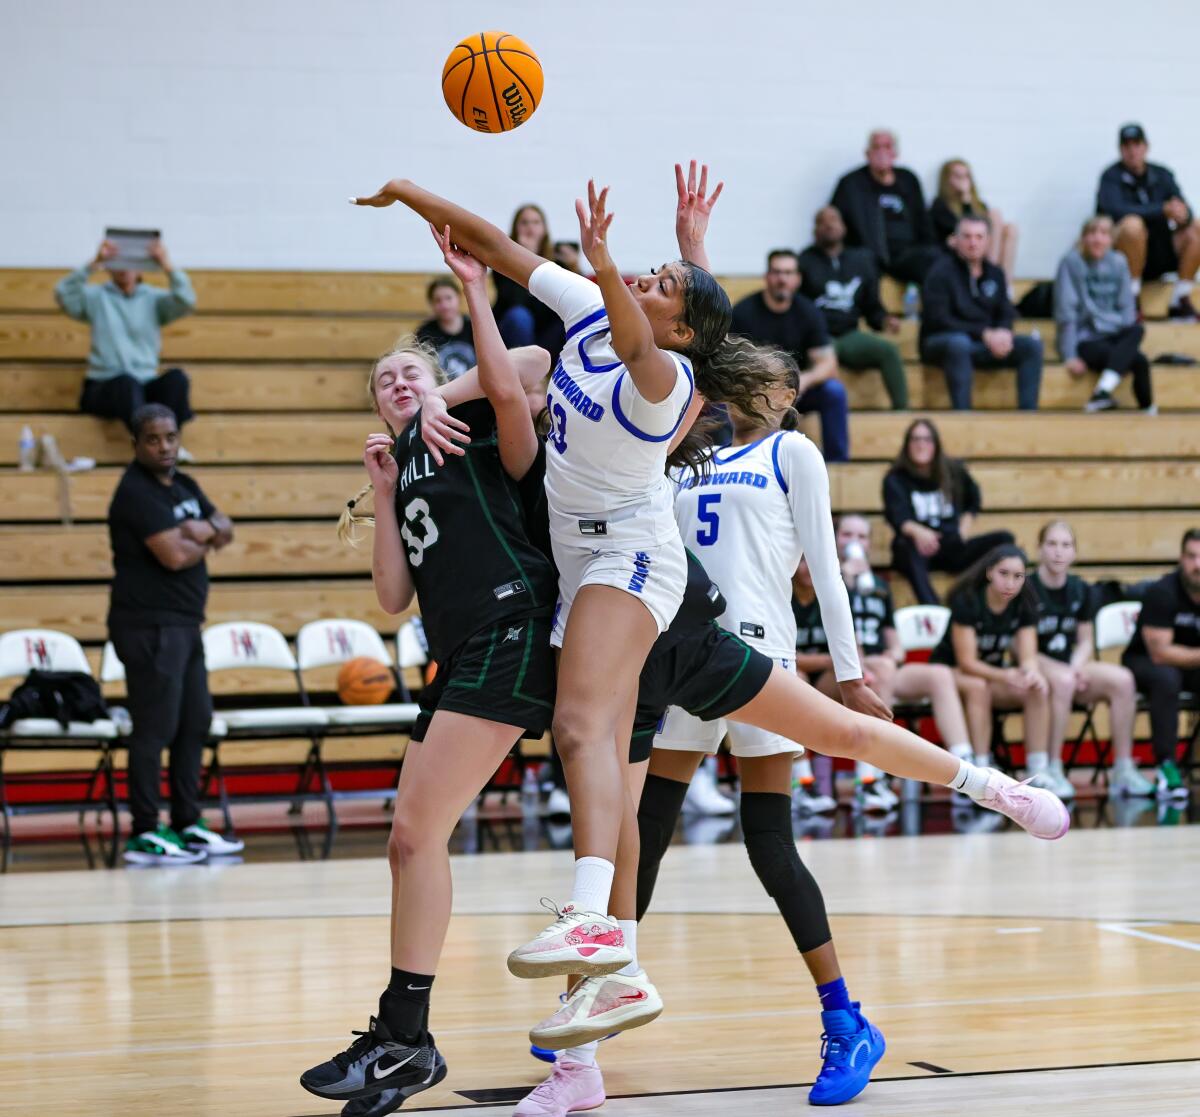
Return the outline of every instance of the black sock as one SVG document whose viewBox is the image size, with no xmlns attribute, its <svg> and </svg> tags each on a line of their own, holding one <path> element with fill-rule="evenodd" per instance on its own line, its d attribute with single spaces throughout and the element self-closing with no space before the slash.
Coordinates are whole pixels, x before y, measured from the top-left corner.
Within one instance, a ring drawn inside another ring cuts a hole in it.
<svg viewBox="0 0 1200 1117">
<path fill-rule="evenodd" d="M 647 776 L 638 812 L 640 839 L 640 851 L 637 886 L 636 918 L 640 921 L 648 908 L 653 894 L 661 861 L 671 841 L 689 784 L 653 775 Z"/>
<path fill-rule="evenodd" d="M 380 999 L 379 1018 L 393 1038 L 408 1043 L 417 1043 L 426 1031 L 431 988 L 435 975 L 413 973 L 392 967 L 390 983 Z"/>
</svg>

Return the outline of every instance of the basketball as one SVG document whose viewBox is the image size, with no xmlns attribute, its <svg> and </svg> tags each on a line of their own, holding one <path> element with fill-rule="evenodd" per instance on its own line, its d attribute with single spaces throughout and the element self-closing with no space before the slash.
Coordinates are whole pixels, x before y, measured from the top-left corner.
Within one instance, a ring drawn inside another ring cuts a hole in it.
<svg viewBox="0 0 1200 1117">
<path fill-rule="evenodd" d="M 391 671 L 386 665 L 368 657 L 356 657 L 343 664 L 337 675 L 337 692 L 340 700 L 347 705 L 376 705 L 385 702 L 395 689 L 395 681 Z"/>
<path fill-rule="evenodd" d="M 464 38 L 453 48 L 443 68 L 442 89 L 447 105 L 458 120 L 471 129 L 485 133 L 498 133 L 512 131 L 527 121 L 542 100 L 543 74 L 539 59 L 529 46 L 519 38 L 503 32 L 489 31 Z"/>
</svg>

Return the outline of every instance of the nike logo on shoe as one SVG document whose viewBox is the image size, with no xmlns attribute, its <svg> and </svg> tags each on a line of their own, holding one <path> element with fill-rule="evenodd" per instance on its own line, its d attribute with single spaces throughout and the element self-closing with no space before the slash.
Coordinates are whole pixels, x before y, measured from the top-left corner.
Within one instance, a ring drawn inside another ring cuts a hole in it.
<svg viewBox="0 0 1200 1117">
<path fill-rule="evenodd" d="M 419 1052 L 420 1048 L 413 1050 L 408 1057 L 396 1063 L 392 1066 L 385 1070 L 381 1070 L 377 1062 L 373 1069 L 373 1076 L 375 1080 L 379 1080 L 389 1076 L 399 1069 L 405 1066 L 413 1060 Z"/>
<path fill-rule="evenodd" d="M 638 992 L 620 996 L 617 1000 L 621 1002 L 630 1001 L 635 1002 L 647 999 L 647 993 L 644 991 L 639 990 Z"/>
</svg>

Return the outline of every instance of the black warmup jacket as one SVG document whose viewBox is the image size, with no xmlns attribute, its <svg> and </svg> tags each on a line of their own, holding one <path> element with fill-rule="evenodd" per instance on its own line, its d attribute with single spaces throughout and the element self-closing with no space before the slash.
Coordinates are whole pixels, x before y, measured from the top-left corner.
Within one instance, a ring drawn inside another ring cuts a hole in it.
<svg viewBox="0 0 1200 1117">
<path fill-rule="evenodd" d="M 985 260 L 981 276 L 977 279 L 971 275 L 967 264 L 956 254 L 947 253 L 935 261 L 928 271 L 922 291 L 922 311 L 920 337 L 922 343 L 931 335 L 948 332 L 966 333 L 973 339 L 981 339 L 984 329 L 1011 328 L 1016 315 L 1008 295 L 1005 275 L 999 267 Z"/>
<path fill-rule="evenodd" d="M 889 263 L 889 253 L 885 235 L 884 220 L 878 201 L 878 194 L 868 169 L 865 165 L 841 177 L 830 201 L 840 211 L 847 228 L 847 244 L 854 247 L 865 247 L 871 251 L 880 266 Z M 934 236 L 920 182 L 912 172 L 897 166 L 894 170 L 895 182 L 888 189 L 902 197 L 913 228 L 913 244 L 933 244 Z"/>
<path fill-rule="evenodd" d="M 832 257 L 813 244 L 800 253 L 799 265 L 802 276 L 801 293 L 813 301 L 823 314 L 831 337 L 839 337 L 858 328 L 860 318 L 865 318 L 872 329 L 879 331 L 884 328 L 886 312 L 880 300 L 878 272 L 869 251 L 862 248 L 843 248 L 840 254 Z"/>
</svg>

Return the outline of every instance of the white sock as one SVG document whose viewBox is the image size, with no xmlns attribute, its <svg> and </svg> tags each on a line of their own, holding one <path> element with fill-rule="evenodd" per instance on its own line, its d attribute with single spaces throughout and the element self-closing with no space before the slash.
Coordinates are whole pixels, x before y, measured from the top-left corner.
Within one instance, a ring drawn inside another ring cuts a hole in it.
<svg viewBox="0 0 1200 1117">
<path fill-rule="evenodd" d="M 1113 771 L 1127 772 L 1136 768 L 1131 757 L 1125 758 L 1118 758 L 1113 761 Z"/>
<path fill-rule="evenodd" d="M 948 785 L 952 789 L 963 793 L 976 800 L 980 799 L 986 791 L 988 779 L 988 773 L 985 769 L 978 767 L 966 760 L 960 760 L 958 772 Z"/>
<path fill-rule="evenodd" d="M 1173 288 L 1172 301 L 1176 303 L 1185 302 L 1190 298 L 1194 283 L 1194 281 L 1180 278 L 1176 281 Z"/>
<path fill-rule="evenodd" d="M 1051 760 L 1048 764 L 1048 770 L 1058 776 L 1066 776 L 1063 767 L 1063 763 L 1061 759 Z"/>
<path fill-rule="evenodd" d="M 1097 390 L 1111 394 L 1116 389 L 1120 382 L 1121 377 L 1119 373 L 1111 369 L 1105 369 L 1101 374 L 1097 383 Z"/>
<path fill-rule="evenodd" d="M 588 856 L 576 859 L 572 903 L 578 911 L 607 915 L 612 885 L 615 874 L 615 864 L 602 858 Z"/>
<path fill-rule="evenodd" d="M 968 742 L 961 743 L 948 746 L 948 750 L 950 754 L 961 761 L 974 762 L 974 755 L 972 745 Z"/>
<path fill-rule="evenodd" d="M 856 778 L 863 783 L 871 782 L 879 778 L 882 773 L 871 765 L 861 760 L 856 762 Z"/>
<path fill-rule="evenodd" d="M 587 1066 L 596 1066 L 597 1062 L 596 1056 L 599 1041 L 593 1041 L 583 1045 L 562 1050 L 559 1054 L 559 1061 L 577 1063 Z"/>
<path fill-rule="evenodd" d="M 1026 757 L 1026 767 L 1027 773 L 1031 776 L 1044 772 L 1048 766 L 1048 754 L 1045 752 L 1027 752 Z"/>
<path fill-rule="evenodd" d="M 1131 285 L 1132 293 L 1136 296 L 1140 294 L 1142 287 L 1142 281 L 1140 277 L 1131 279 Z"/>
<path fill-rule="evenodd" d="M 617 920 L 624 935 L 625 944 L 632 956 L 630 963 L 617 972 L 626 976 L 636 976 L 640 971 L 637 952 L 637 931 L 638 925 L 636 920 L 623 920 Z"/>
<path fill-rule="evenodd" d="M 990 768 L 994 767 L 991 754 L 989 753 L 976 754 L 975 761 L 976 766 L 982 768 Z"/>
<path fill-rule="evenodd" d="M 798 781 L 804 783 L 810 782 L 814 779 L 811 762 L 807 757 L 802 757 L 794 762 L 792 772 L 794 781 Z"/>
</svg>

